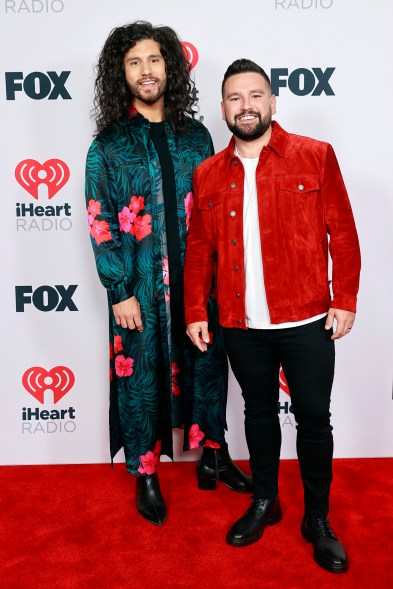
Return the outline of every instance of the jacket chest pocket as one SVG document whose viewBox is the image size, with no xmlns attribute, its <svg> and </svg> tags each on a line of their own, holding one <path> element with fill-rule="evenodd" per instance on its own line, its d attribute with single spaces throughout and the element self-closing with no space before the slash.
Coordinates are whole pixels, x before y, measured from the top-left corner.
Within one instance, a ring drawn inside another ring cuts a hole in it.
<svg viewBox="0 0 393 589">
<path fill-rule="evenodd" d="M 220 194 L 209 194 L 211 195 L 201 196 L 199 200 L 199 207 L 198 207 L 200 211 L 211 211 L 215 210 L 218 205 L 221 205 L 222 201 L 222 195 Z"/>
<path fill-rule="evenodd" d="M 304 228 L 314 224 L 317 220 L 318 211 L 321 204 L 320 194 L 321 194 L 320 188 L 321 186 L 319 176 L 299 176 L 282 178 L 279 181 L 279 194 L 284 213 L 288 214 L 288 211 L 291 211 L 296 225 L 301 224 Z"/>
<path fill-rule="evenodd" d="M 279 186 L 280 190 L 291 193 L 293 196 L 297 196 L 302 197 L 307 199 L 320 189 L 320 181 L 318 176 L 310 176 L 306 177 L 299 176 L 295 177 L 291 177 L 281 178 L 279 181 Z"/>
<path fill-rule="evenodd" d="M 222 223 L 219 218 L 222 216 L 222 194 L 216 193 L 217 194 L 212 194 L 200 196 L 198 206 L 198 208 L 201 213 L 208 236 L 212 243 L 216 244 L 218 239 L 221 237 Z"/>
</svg>

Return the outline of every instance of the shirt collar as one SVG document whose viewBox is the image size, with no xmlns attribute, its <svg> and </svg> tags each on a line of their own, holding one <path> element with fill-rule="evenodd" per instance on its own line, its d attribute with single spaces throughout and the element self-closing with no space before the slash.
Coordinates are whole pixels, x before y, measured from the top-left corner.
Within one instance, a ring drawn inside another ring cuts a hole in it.
<svg viewBox="0 0 393 589">
<path fill-rule="evenodd" d="M 289 139 L 289 135 L 276 121 L 272 121 L 272 134 L 269 142 L 267 147 L 276 152 L 279 157 L 284 157 L 287 145 Z M 227 148 L 226 158 L 229 165 L 234 157 L 236 157 L 235 150 L 235 138 L 233 135 Z"/>
</svg>

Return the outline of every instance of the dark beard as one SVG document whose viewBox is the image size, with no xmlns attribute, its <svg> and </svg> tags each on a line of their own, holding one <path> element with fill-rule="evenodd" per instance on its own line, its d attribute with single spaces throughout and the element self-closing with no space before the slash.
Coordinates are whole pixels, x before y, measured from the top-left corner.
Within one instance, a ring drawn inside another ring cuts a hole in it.
<svg viewBox="0 0 393 589">
<path fill-rule="evenodd" d="M 141 102 L 147 105 L 151 105 L 156 103 L 164 94 L 166 89 L 166 82 L 164 82 L 160 88 L 158 88 L 156 93 L 151 95 L 145 95 L 139 92 L 138 86 L 134 85 L 130 86 L 131 95 L 136 98 Z"/>
<path fill-rule="evenodd" d="M 264 121 L 259 113 L 251 112 L 259 118 L 258 123 L 254 126 L 250 128 L 246 129 L 239 127 L 237 123 L 237 119 L 247 113 L 247 112 L 239 114 L 235 118 L 235 123 L 233 124 L 226 119 L 227 126 L 234 136 L 240 139 L 245 141 L 250 142 L 261 137 L 270 127 L 271 123 L 271 115 L 268 115 Z"/>
</svg>

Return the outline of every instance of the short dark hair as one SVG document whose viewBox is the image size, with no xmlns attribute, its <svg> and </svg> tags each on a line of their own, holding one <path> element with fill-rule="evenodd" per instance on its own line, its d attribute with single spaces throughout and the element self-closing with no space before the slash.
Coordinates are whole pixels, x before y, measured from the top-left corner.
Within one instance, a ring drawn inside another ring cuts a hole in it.
<svg viewBox="0 0 393 589">
<path fill-rule="evenodd" d="M 164 94 L 165 116 L 178 133 L 187 129 L 189 118 L 194 118 L 197 111 L 195 107 L 197 102 L 195 86 L 190 76 L 190 69 L 179 38 L 176 32 L 168 26 L 154 26 L 146 21 L 138 21 L 113 29 L 106 41 L 99 57 L 97 68 L 97 76 L 95 82 L 95 95 L 93 113 L 98 133 L 107 126 L 118 121 L 122 116 L 126 115 L 130 104 L 132 100 L 132 96 L 126 82 L 123 63 L 125 54 L 141 40 L 151 39 L 159 43 L 161 52 L 165 62 L 167 79 L 167 87 Z"/>
<path fill-rule="evenodd" d="M 266 80 L 271 90 L 271 84 L 270 79 L 266 72 L 259 65 L 252 61 L 248 59 L 243 58 L 235 61 L 229 66 L 224 75 L 221 91 L 223 96 L 225 84 L 228 78 L 234 75 L 244 73 L 250 72 L 254 72 L 259 74 Z"/>
</svg>

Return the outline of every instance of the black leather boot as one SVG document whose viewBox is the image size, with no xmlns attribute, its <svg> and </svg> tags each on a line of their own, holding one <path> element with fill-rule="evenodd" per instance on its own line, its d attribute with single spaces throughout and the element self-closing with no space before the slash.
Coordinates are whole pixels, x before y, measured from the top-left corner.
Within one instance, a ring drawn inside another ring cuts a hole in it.
<svg viewBox="0 0 393 589">
<path fill-rule="evenodd" d="M 348 559 L 344 548 L 342 544 L 338 539 L 330 527 L 329 522 L 327 518 L 321 518 L 305 515 L 302 523 L 301 530 L 304 539 L 313 544 L 314 550 L 314 559 L 319 566 L 332 573 L 342 573 L 348 571 Z"/>
<path fill-rule="evenodd" d="M 254 499 L 250 507 L 244 515 L 232 526 L 227 535 L 227 543 L 236 547 L 246 546 L 255 542 L 261 538 L 266 525 L 273 525 L 279 522 L 282 518 L 282 512 L 279 500 L 277 497 L 275 500 L 269 499 Z"/>
<path fill-rule="evenodd" d="M 199 461 L 197 469 L 198 479 L 198 488 L 202 490 L 212 490 L 216 489 L 216 481 L 221 481 L 234 491 L 241 493 L 251 493 L 253 489 L 251 477 L 244 474 L 233 462 L 230 457 L 227 446 L 226 445 L 218 449 L 204 447 L 202 456 Z"/>
<path fill-rule="evenodd" d="M 160 525 L 164 524 L 167 518 L 168 514 L 166 506 L 164 502 L 160 488 L 157 472 L 153 474 L 136 477 L 136 504 L 138 512 L 149 522 L 155 525 Z"/>
</svg>

